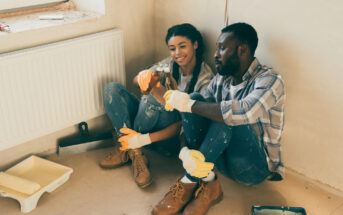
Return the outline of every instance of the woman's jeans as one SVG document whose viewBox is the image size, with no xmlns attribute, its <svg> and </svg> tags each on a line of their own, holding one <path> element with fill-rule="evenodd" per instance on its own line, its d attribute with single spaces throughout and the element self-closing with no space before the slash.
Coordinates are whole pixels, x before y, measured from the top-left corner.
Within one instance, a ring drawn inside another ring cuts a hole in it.
<svg viewBox="0 0 343 215">
<path fill-rule="evenodd" d="M 196 114 L 186 113 L 181 113 L 184 130 L 187 142 L 189 148 L 198 150 L 203 153 L 207 162 L 215 163 L 215 167 L 226 176 L 240 183 L 247 185 L 253 185 L 261 183 L 270 174 L 263 145 L 260 141 L 251 125 L 229 126 L 224 123 L 215 122 Z M 204 98 L 198 93 L 194 93 L 190 95 L 193 100 L 204 101 Z M 198 181 L 199 179 L 186 174 L 188 178 L 194 181 Z"/>
<path fill-rule="evenodd" d="M 104 103 L 107 114 L 110 119 L 118 137 L 121 136 L 120 129 L 124 127 L 130 128 L 141 133 L 149 133 L 161 130 L 176 122 L 181 120 L 179 113 L 177 111 L 167 112 L 161 104 L 151 95 L 144 95 L 140 101 L 132 94 L 120 83 L 113 82 L 106 85 L 104 89 Z M 161 151 L 167 154 L 172 153 L 174 154 L 179 152 L 178 138 L 176 137 L 168 140 L 160 141 L 149 145 L 150 147 Z"/>
</svg>

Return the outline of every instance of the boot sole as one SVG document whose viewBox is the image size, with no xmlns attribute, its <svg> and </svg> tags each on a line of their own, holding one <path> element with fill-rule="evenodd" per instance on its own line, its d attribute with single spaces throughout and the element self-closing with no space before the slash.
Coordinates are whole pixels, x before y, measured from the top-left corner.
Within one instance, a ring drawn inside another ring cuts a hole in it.
<svg viewBox="0 0 343 215">
<path fill-rule="evenodd" d="M 142 185 L 136 184 L 141 188 L 145 188 L 151 185 L 153 181 L 152 178 L 148 183 Z"/>
<path fill-rule="evenodd" d="M 145 184 L 141 185 L 137 183 L 136 184 L 141 188 L 145 188 L 151 185 L 153 181 L 152 178 L 152 176 L 150 180 L 148 180 L 150 181 Z M 147 164 L 146 164 L 149 171 L 150 173 L 150 164 L 149 160 L 147 160 Z"/>
<path fill-rule="evenodd" d="M 126 162 L 118 165 L 112 166 L 102 166 L 100 163 L 99 165 L 101 168 L 106 170 L 119 168 L 120 167 L 130 163 L 130 160 Z"/>
<path fill-rule="evenodd" d="M 217 204 L 221 201 L 222 201 L 223 197 L 223 191 L 218 198 L 212 202 L 204 214 L 206 214 L 210 208 Z"/>
<path fill-rule="evenodd" d="M 223 191 L 218 198 L 211 203 L 211 207 L 216 204 L 218 204 L 221 200 L 222 202 L 223 196 Z"/>
</svg>

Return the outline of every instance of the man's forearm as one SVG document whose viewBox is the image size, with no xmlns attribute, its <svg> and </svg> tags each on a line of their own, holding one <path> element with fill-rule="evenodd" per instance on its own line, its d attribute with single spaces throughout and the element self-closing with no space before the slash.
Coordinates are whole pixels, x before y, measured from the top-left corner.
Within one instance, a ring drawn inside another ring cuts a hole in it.
<svg viewBox="0 0 343 215">
<path fill-rule="evenodd" d="M 222 115 L 220 104 L 221 103 L 213 103 L 197 101 L 193 104 L 192 109 L 192 113 L 198 114 L 199 115 L 210 119 L 214 121 L 220 122 L 224 122 Z"/>
<path fill-rule="evenodd" d="M 155 142 L 168 139 L 175 136 L 179 134 L 181 129 L 182 123 L 181 121 L 178 121 L 161 130 L 154 132 L 150 133 L 150 138 L 152 142 Z"/>
</svg>

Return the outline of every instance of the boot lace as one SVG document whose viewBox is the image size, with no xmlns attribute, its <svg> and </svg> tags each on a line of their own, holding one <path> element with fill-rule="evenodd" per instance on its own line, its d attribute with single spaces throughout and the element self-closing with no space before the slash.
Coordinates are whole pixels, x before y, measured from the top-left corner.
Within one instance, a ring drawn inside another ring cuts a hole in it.
<svg viewBox="0 0 343 215">
<path fill-rule="evenodd" d="M 108 160 L 112 160 L 113 157 L 115 152 L 113 151 L 111 152 L 107 155 L 105 159 Z"/>
<path fill-rule="evenodd" d="M 205 182 L 201 182 L 199 187 L 196 191 L 194 195 L 194 199 L 200 198 L 199 197 L 200 195 L 206 191 L 206 184 Z M 206 195 L 202 195 L 205 197 L 206 197 Z"/>
<path fill-rule="evenodd" d="M 114 150 L 109 153 L 105 158 L 107 160 L 112 160 L 115 156 L 117 153 L 118 155 L 117 151 L 121 152 L 119 148 L 120 146 L 121 145 L 116 145 Z M 117 144 L 119 144 L 118 142 Z M 124 151 L 123 153 L 125 153 Z"/>
<path fill-rule="evenodd" d="M 166 195 L 168 195 L 170 192 L 172 195 L 172 196 L 174 199 L 181 195 L 182 195 L 182 194 L 184 191 L 184 187 L 181 182 L 178 181 L 178 182 L 173 185 L 167 193 Z"/>
<path fill-rule="evenodd" d="M 134 158 L 136 170 L 137 171 L 136 173 L 137 177 L 140 173 L 144 172 L 146 166 L 145 165 L 145 161 L 144 163 L 143 157 L 141 153 L 137 151 L 133 151 L 134 153 L 135 160 Z"/>
<path fill-rule="evenodd" d="M 143 172 L 142 160 L 141 159 L 137 159 L 136 162 L 137 175 L 138 175 L 142 172 Z"/>
</svg>

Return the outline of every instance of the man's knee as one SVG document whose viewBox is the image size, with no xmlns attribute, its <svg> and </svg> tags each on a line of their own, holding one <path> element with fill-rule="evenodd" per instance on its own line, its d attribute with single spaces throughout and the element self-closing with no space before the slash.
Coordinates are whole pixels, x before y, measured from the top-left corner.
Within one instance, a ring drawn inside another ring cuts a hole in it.
<svg viewBox="0 0 343 215">
<path fill-rule="evenodd" d="M 193 100 L 201 101 L 205 101 L 204 97 L 199 93 L 198 92 L 194 92 L 190 94 L 190 98 Z"/>
<path fill-rule="evenodd" d="M 189 119 L 198 118 L 202 118 L 198 115 L 197 115 L 190 113 L 185 112 L 181 112 L 180 114 L 183 120 L 183 123 L 194 123 L 192 122 L 194 121 Z M 190 98 L 193 100 L 200 101 L 205 101 L 205 100 L 201 94 L 197 92 L 194 92 L 190 94 Z"/>
<path fill-rule="evenodd" d="M 241 158 L 231 159 L 233 158 L 229 159 L 231 164 L 229 165 L 231 169 L 231 176 L 236 182 L 249 186 L 256 185 L 261 183 L 270 175 L 270 171 L 269 170 L 266 162 L 261 162 L 266 164 L 265 165 L 257 164 L 259 163 L 252 162 L 248 159 Z"/>
</svg>

